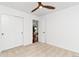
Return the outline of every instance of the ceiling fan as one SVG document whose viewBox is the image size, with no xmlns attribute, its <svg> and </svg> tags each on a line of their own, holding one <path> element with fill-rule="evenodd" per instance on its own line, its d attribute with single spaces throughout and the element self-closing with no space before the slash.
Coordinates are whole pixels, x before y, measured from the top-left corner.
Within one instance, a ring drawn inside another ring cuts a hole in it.
<svg viewBox="0 0 79 59">
<path fill-rule="evenodd" d="M 40 2 L 38 2 L 38 6 L 30 12 L 33 12 L 40 8 L 44 8 L 51 9 L 55 9 L 55 7 L 47 5 L 44 5 Z"/>
</svg>

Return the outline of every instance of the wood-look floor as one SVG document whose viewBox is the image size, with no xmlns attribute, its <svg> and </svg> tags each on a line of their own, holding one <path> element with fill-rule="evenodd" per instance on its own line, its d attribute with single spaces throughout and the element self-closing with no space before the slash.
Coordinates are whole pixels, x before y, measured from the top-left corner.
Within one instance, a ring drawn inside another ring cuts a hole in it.
<svg viewBox="0 0 79 59">
<path fill-rule="evenodd" d="M 60 48 L 54 46 L 44 43 L 33 43 L 35 44 L 31 44 L 27 46 L 22 46 L 15 48 L 5 51 L 1 52 L 0 55 L 2 57 L 78 57 L 79 55 L 78 53 L 73 52 Z"/>
</svg>

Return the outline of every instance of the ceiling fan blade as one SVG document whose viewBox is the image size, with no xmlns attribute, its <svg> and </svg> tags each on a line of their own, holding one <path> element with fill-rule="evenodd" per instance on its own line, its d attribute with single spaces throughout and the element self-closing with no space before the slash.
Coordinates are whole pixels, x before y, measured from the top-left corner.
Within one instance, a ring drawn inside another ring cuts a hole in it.
<svg viewBox="0 0 79 59">
<path fill-rule="evenodd" d="M 43 5 L 44 8 L 53 9 L 55 9 L 55 7 L 51 6 L 45 6 Z"/>
<path fill-rule="evenodd" d="M 32 10 L 31 12 L 32 12 L 36 11 L 39 7 L 38 5 L 38 7 Z"/>
</svg>

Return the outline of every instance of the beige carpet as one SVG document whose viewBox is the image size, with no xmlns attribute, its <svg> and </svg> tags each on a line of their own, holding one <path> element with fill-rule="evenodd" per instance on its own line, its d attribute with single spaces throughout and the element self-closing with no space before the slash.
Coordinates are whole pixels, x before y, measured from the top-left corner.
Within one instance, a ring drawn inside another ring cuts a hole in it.
<svg viewBox="0 0 79 59">
<path fill-rule="evenodd" d="M 77 56 L 78 58 L 79 54 L 74 52 L 73 52 L 60 48 L 54 46 L 44 43 L 33 43 L 35 44 L 31 44 L 27 46 L 22 46 L 15 48 L 5 51 L 1 52 L 0 55 L 0 56 L 5 57 L 76 57 Z"/>
</svg>

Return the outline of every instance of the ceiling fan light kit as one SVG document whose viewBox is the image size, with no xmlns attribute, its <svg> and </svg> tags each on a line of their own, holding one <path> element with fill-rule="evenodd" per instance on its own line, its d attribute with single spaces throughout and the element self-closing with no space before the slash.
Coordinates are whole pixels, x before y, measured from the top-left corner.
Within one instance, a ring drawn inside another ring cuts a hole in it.
<svg viewBox="0 0 79 59">
<path fill-rule="evenodd" d="M 44 7 L 40 6 L 39 9 L 40 7 L 40 9 Z"/>
</svg>

